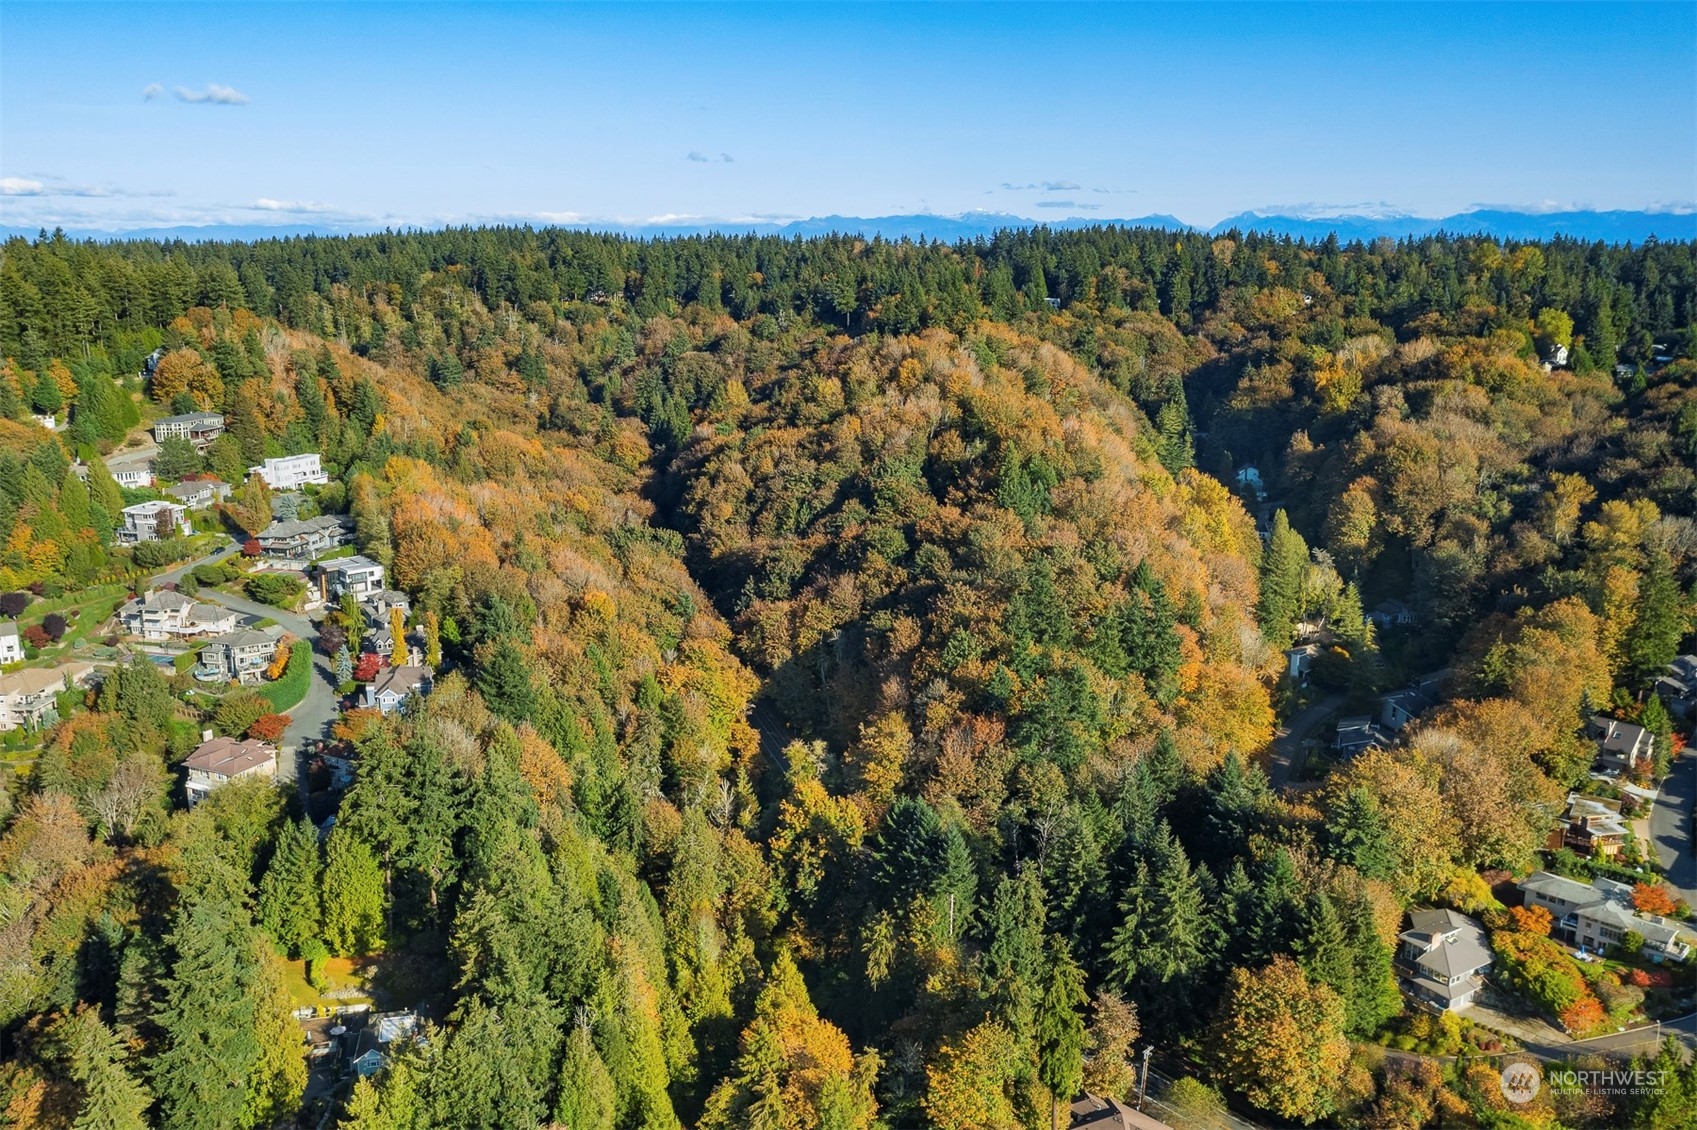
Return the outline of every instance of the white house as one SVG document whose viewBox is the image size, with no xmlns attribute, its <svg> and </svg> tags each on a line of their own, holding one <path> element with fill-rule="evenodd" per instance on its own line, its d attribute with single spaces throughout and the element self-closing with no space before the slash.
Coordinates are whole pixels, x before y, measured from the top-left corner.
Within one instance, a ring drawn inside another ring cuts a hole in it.
<svg viewBox="0 0 1697 1130">
<path fill-rule="evenodd" d="M 163 418 L 155 422 L 152 429 L 156 442 L 160 443 L 170 438 L 186 439 L 203 453 L 225 430 L 225 418 L 222 414 L 213 412 L 196 412 Z"/>
<path fill-rule="evenodd" d="M 147 640 L 163 640 L 175 637 L 224 634 L 235 631 L 239 617 L 236 613 L 220 606 L 197 602 L 177 592 L 165 590 L 150 590 L 120 606 L 118 617 L 127 632 Z"/>
<path fill-rule="evenodd" d="M 1455 1010 L 1471 1003 L 1482 988 L 1493 958 L 1486 931 L 1470 918 L 1450 909 L 1410 911 L 1410 929 L 1400 934 L 1396 965 L 1405 989 L 1417 1002 L 1440 1011 Z"/>
<path fill-rule="evenodd" d="M 282 457 L 265 459 L 263 465 L 249 468 L 250 475 L 261 477 L 272 490 L 290 490 L 307 484 L 325 484 L 329 480 L 321 465 L 321 457 L 317 452 Z"/>
<path fill-rule="evenodd" d="M 94 668 L 90 663 L 68 663 L 49 668 L 35 668 L 20 670 L 0 677 L 0 731 L 8 731 L 20 727 L 36 729 L 57 719 L 56 695 L 70 688 L 85 685 Z"/>
<path fill-rule="evenodd" d="M 117 532 L 118 541 L 128 544 L 165 539 L 192 533 L 187 506 L 180 503 L 155 500 L 124 507 L 122 511 L 123 525 Z"/>
<path fill-rule="evenodd" d="M 377 679 L 365 687 L 363 705 L 367 708 L 375 708 L 385 715 L 391 714 L 409 698 L 416 694 L 421 695 L 429 693 L 431 683 L 431 672 L 426 668 L 419 666 L 389 667 L 380 672 Z"/>
<path fill-rule="evenodd" d="M 151 459 L 108 464 L 108 469 L 119 487 L 134 488 L 143 488 L 153 485 L 153 473 Z"/>
<path fill-rule="evenodd" d="M 324 562 L 320 567 L 324 593 L 327 599 L 337 599 L 350 591 L 363 598 L 384 591 L 386 572 L 383 565 L 363 555 L 357 555 Z"/>
<path fill-rule="evenodd" d="M 204 741 L 182 763 L 186 771 L 185 791 L 191 808 L 212 791 L 234 780 L 255 777 L 269 779 L 276 775 L 277 748 L 269 743 L 255 740 L 239 740 L 229 737 L 212 737 L 209 730 L 203 734 Z"/>
<path fill-rule="evenodd" d="M 20 636 L 19 625 L 14 621 L 0 622 L 0 665 L 23 661 L 25 657 Z"/>
<path fill-rule="evenodd" d="M 1552 914 L 1552 937 L 1596 952 L 1621 942 L 1628 931 L 1644 938 L 1643 953 L 1658 963 L 1667 960 L 1684 962 L 1691 952 L 1691 928 L 1662 916 L 1639 914 L 1632 905 L 1633 886 L 1598 876 L 1590 884 L 1545 872 L 1536 872 L 1519 884 L 1525 905 L 1542 907 Z"/>
<path fill-rule="evenodd" d="M 1650 761 L 1654 751 L 1654 736 L 1641 725 L 1597 715 L 1588 720 L 1588 734 L 1598 747 L 1598 759 L 1605 773 L 1629 772 Z"/>
<path fill-rule="evenodd" d="M 1288 677 L 1298 683 L 1304 682 L 1316 658 L 1320 655 L 1322 650 L 1317 643 L 1305 643 L 1285 650 Z"/>
</svg>

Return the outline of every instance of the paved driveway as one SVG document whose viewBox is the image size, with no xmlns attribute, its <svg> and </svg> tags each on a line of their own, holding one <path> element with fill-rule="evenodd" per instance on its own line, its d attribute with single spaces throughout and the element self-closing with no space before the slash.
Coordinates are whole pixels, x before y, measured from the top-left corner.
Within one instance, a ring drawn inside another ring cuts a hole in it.
<svg viewBox="0 0 1697 1130">
<path fill-rule="evenodd" d="M 1305 756 L 1304 744 L 1309 735 L 1337 711 L 1345 701 L 1345 695 L 1333 694 L 1297 713 L 1276 734 L 1268 749 L 1266 769 L 1271 787 L 1277 790 L 1290 783 Z"/>
</svg>

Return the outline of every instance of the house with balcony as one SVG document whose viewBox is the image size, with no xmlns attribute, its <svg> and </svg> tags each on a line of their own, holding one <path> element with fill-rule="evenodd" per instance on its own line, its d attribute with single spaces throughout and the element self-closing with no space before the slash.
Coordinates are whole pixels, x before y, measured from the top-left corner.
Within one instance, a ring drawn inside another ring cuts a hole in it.
<svg viewBox="0 0 1697 1130">
<path fill-rule="evenodd" d="M 1545 872 L 1536 872 L 1519 884 L 1525 906 L 1544 907 L 1552 916 L 1551 936 L 1568 944 L 1599 952 L 1621 943 L 1627 933 L 1635 933 L 1644 940 L 1642 954 L 1658 964 L 1665 961 L 1686 962 L 1695 936 L 1687 925 L 1662 916 L 1638 913 L 1632 903 L 1632 885 L 1597 876 L 1589 883 Z"/>
<path fill-rule="evenodd" d="M 192 527 L 187 516 L 189 508 L 179 503 L 155 500 L 124 507 L 121 513 L 123 525 L 116 531 L 118 542 L 131 545 L 149 541 L 162 540 L 192 534 Z"/>
<path fill-rule="evenodd" d="M 240 740 L 230 737 L 213 737 L 210 731 L 205 731 L 202 742 L 182 763 L 186 773 L 185 792 L 191 809 L 213 791 L 233 781 L 244 779 L 271 779 L 275 777 L 278 752 L 276 746 L 257 740 Z"/>
<path fill-rule="evenodd" d="M 39 729 L 57 720 L 57 696 L 65 690 L 87 685 L 94 669 L 92 663 L 72 662 L 49 668 L 31 668 L 0 676 L 0 732 L 20 728 Z"/>
<path fill-rule="evenodd" d="M 146 456 L 133 456 L 128 458 L 116 458 L 107 461 L 107 469 L 119 486 L 127 488 L 143 488 L 151 486 L 154 480 L 152 459 Z"/>
<path fill-rule="evenodd" d="M 1597 766 L 1602 772 L 1612 775 L 1631 772 L 1651 763 L 1654 751 L 1654 736 L 1641 725 L 1597 715 L 1588 720 L 1587 730 L 1598 751 Z"/>
<path fill-rule="evenodd" d="M 1559 826 L 1551 832 L 1548 848 L 1553 851 L 1564 847 L 1583 855 L 1604 859 L 1613 859 L 1622 850 L 1630 833 L 1627 821 L 1622 815 L 1620 801 L 1571 793 Z"/>
<path fill-rule="evenodd" d="M 262 465 L 249 468 L 250 476 L 258 476 L 274 491 L 295 489 L 302 486 L 314 484 L 321 485 L 328 482 L 328 477 L 321 466 L 321 456 L 317 453 L 300 454 L 266 459 Z"/>
<path fill-rule="evenodd" d="M 175 591 L 150 589 L 120 606 L 117 615 L 126 632 L 146 640 L 157 641 L 206 635 L 221 635 L 235 631 L 239 620 L 237 613 L 216 605 L 197 602 Z"/>
<path fill-rule="evenodd" d="M 1451 909 L 1411 910 L 1409 928 L 1400 935 L 1395 965 L 1404 990 L 1419 1004 L 1440 1011 L 1455 1010 L 1473 1002 L 1483 985 L 1485 975 L 1489 972 L 1493 957 L 1486 931 L 1474 920 Z"/>
<path fill-rule="evenodd" d="M 362 555 L 329 560 L 320 566 L 321 583 L 325 600 L 336 600 L 350 592 L 363 599 L 385 590 L 386 571 L 383 565 Z"/>
<path fill-rule="evenodd" d="M 268 557 L 307 562 L 320 555 L 349 544 L 353 539 L 354 527 L 351 517 L 343 515 L 322 515 L 313 518 L 273 522 L 256 536 L 262 554 Z"/>
<path fill-rule="evenodd" d="M 224 434 L 226 425 L 225 416 L 214 412 L 195 412 L 163 418 L 155 422 L 152 429 L 156 444 L 172 438 L 187 440 L 203 453 L 219 436 Z"/>
<path fill-rule="evenodd" d="M 279 631 L 245 629 L 212 638 L 200 653 L 200 663 L 195 672 L 197 678 L 245 683 L 258 683 L 277 652 L 281 635 Z"/>
</svg>

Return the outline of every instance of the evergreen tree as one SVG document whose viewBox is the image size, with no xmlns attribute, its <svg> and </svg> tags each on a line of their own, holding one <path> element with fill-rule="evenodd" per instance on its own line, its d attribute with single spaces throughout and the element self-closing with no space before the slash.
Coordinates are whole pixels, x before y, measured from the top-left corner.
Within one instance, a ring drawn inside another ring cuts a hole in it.
<svg viewBox="0 0 1697 1130">
<path fill-rule="evenodd" d="M 344 686 L 352 681 L 354 666 L 351 653 L 345 641 L 337 650 L 334 660 L 334 672 L 339 686 Z"/>
<path fill-rule="evenodd" d="M 1187 403 L 1181 386 L 1176 386 L 1157 414 L 1156 421 L 1157 440 L 1156 445 L 1157 459 L 1168 472 L 1176 477 L 1181 471 L 1194 466 L 1195 452 Z"/>
<path fill-rule="evenodd" d="M 1692 622 L 1690 606 L 1674 574 L 1673 565 L 1666 554 L 1658 551 L 1650 555 L 1640 584 L 1636 618 L 1627 643 L 1628 670 L 1635 680 L 1646 681 L 1660 675 L 1677 655 L 1680 642 L 1690 630 Z"/>
<path fill-rule="evenodd" d="M 1325 840 L 1328 853 L 1340 861 L 1348 864 L 1367 877 L 1378 879 L 1389 879 L 1394 862 L 1394 850 L 1390 833 L 1375 797 L 1363 786 L 1356 786 L 1347 792 L 1338 808 L 1329 813 L 1325 827 Z"/>
<path fill-rule="evenodd" d="M 96 1008 L 85 1004 L 56 1024 L 52 1034 L 62 1050 L 70 1077 L 78 1084 L 80 1093 L 73 1130 L 148 1130 L 147 1112 L 152 1103 L 152 1095 L 127 1069 L 128 1050 L 122 1039 L 102 1023 Z"/>
<path fill-rule="evenodd" d="M 990 999 L 1026 1047 L 1032 1030 L 1043 959 L 1044 928 L 1047 916 L 1043 892 L 1034 867 L 1024 866 L 1014 876 L 1004 877 L 995 890 L 986 924 L 987 944 L 981 960 Z"/>
<path fill-rule="evenodd" d="M 1080 1090 L 1086 1040 L 1082 1008 L 1089 1002 L 1084 987 L 1084 972 L 1073 959 L 1065 940 L 1051 937 L 1049 967 L 1037 1014 L 1036 1034 L 1039 1078 L 1050 1093 L 1051 1130 L 1058 1130 L 1058 1109 L 1061 1102 L 1070 1103 Z"/>
<path fill-rule="evenodd" d="M 42 415 L 57 415 L 64 406 L 63 396 L 57 382 L 49 371 L 43 370 L 38 376 L 30 392 L 29 401 L 32 412 Z"/>
<path fill-rule="evenodd" d="M 1350 991 L 1344 999 L 1348 1032 L 1360 1039 L 1374 1034 L 1390 1019 L 1402 1011 L 1402 998 L 1393 967 L 1393 952 L 1379 934 L 1373 903 L 1361 884 L 1357 888 L 1341 893 L 1335 904 L 1352 957 Z"/>
<path fill-rule="evenodd" d="M 259 885 L 258 910 L 260 925 L 292 955 L 299 956 L 305 943 L 317 936 L 321 911 L 319 842 L 316 828 L 305 818 L 283 826 L 269 866 Z"/>
<path fill-rule="evenodd" d="M 215 897 L 197 900 L 180 909 L 169 943 L 175 954 L 156 1021 L 162 1033 L 162 1047 L 150 1062 L 150 1078 L 164 1125 L 228 1130 L 246 1130 L 247 1086 L 261 1053 L 256 1031 L 256 1003 L 250 990 L 256 973 L 252 931 L 240 906 Z"/>
<path fill-rule="evenodd" d="M 1281 508 L 1275 512 L 1270 533 L 1261 564 L 1259 617 L 1263 632 L 1269 642 L 1279 648 L 1287 647 L 1295 637 L 1295 623 L 1306 611 L 1302 606 L 1303 584 L 1309 560 L 1308 546 L 1300 534 L 1291 527 L 1285 511 Z"/>
<path fill-rule="evenodd" d="M 340 956 L 353 956 L 371 953 L 381 948 L 383 939 L 385 902 L 383 873 L 371 851 L 354 833 L 338 825 L 327 840 L 322 892 L 324 941 L 333 953 Z"/>
<path fill-rule="evenodd" d="M 503 638 L 496 643 L 488 660 L 477 671 L 476 684 L 487 706 L 499 717 L 515 725 L 533 718 L 538 707 L 538 699 L 530 670 L 517 646 L 509 639 Z"/>
<path fill-rule="evenodd" d="M 1122 921 L 1106 948 L 1109 983 L 1135 996 L 1145 1017 L 1170 1026 L 1186 1016 L 1195 1003 L 1199 984 L 1212 962 L 1219 943 L 1217 927 L 1208 910 L 1201 882 L 1165 821 L 1161 823 L 1149 848 L 1149 862 L 1138 861 L 1136 876 L 1121 902 Z"/>
<path fill-rule="evenodd" d="M 617 1113 L 615 1088 L 612 1078 L 593 1043 L 587 1021 L 579 1020 L 567 1040 L 565 1057 L 562 1064 L 554 1113 L 555 1120 L 572 1130 L 613 1130 Z"/>
</svg>

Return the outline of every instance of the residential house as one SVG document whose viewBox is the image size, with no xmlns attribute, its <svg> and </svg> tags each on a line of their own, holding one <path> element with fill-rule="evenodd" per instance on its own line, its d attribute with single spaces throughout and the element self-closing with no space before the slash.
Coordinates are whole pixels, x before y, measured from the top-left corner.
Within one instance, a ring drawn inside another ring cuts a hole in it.
<svg viewBox="0 0 1697 1130">
<path fill-rule="evenodd" d="M 0 665 L 8 664 L 22 661 L 25 657 L 18 623 L 14 621 L 0 622 Z"/>
<path fill-rule="evenodd" d="M 123 526 L 115 532 L 120 543 L 128 544 L 167 539 L 192 533 L 192 527 L 187 516 L 187 507 L 180 503 L 155 500 L 124 507 L 122 513 Z"/>
<path fill-rule="evenodd" d="M 1341 758 L 1349 758 L 1373 747 L 1388 748 L 1395 738 L 1376 724 L 1372 717 L 1363 715 L 1340 718 L 1337 723 L 1334 748 Z"/>
<path fill-rule="evenodd" d="M 195 673 L 197 677 L 248 683 L 258 682 L 276 654 L 281 633 L 277 631 L 245 629 L 214 638 L 207 643 L 200 655 L 200 664 Z"/>
<path fill-rule="evenodd" d="M 192 511 L 203 510 L 227 498 L 231 491 L 230 486 L 215 478 L 205 478 L 186 481 L 163 488 L 162 492 Z"/>
<path fill-rule="evenodd" d="M 369 622 L 375 627 L 389 625 L 391 611 L 398 608 L 404 617 L 410 616 L 410 599 L 405 593 L 394 590 L 383 589 L 362 598 L 361 603 Z"/>
<path fill-rule="evenodd" d="M 1264 485 L 1262 476 L 1257 466 L 1250 464 L 1238 469 L 1235 473 L 1235 480 L 1238 486 L 1247 491 L 1252 491 L 1257 499 L 1264 497 Z"/>
<path fill-rule="evenodd" d="M 1382 696 L 1379 700 L 1379 724 L 1396 734 L 1438 703 L 1443 682 L 1450 673 L 1446 670 L 1422 677 L 1405 687 Z"/>
<path fill-rule="evenodd" d="M 350 543 L 353 535 L 354 525 L 350 517 L 343 515 L 322 515 L 313 518 L 273 522 L 256 536 L 262 552 L 269 557 L 305 561 Z"/>
<path fill-rule="evenodd" d="M 107 469 L 119 486 L 127 488 L 146 488 L 154 483 L 152 459 L 144 456 L 107 461 Z"/>
<path fill-rule="evenodd" d="M 273 778 L 276 774 L 278 750 L 273 744 L 252 739 L 240 740 L 230 737 L 213 737 L 210 731 L 205 731 L 202 742 L 182 763 L 186 771 L 185 791 L 191 808 L 211 792 L 234 780 L 253 778 Z"/>
<path fill-rule="evenodd" d="M 324 562 L 320 567 L 322 589 L 325 600 L 336 600 L 349 591 L 362 598 L 384 591 L 386 572 L 383 565 L 361 554 Z"/>
<path fill-rule="evenodd" d="M 1068 1109 L 1070 1119 L 1067 1130 L 1170 1130 L 1169 1125 L 1112 1097 L 1100 1097 L 1086 1093 L 1072 1101 Z"/>
<path fill-rule="evenodd" d="M 1552 913 L 1552 937 L 1596 952 L 1620 943 L 1629 931 L 1645 939 L 1642 953 L 1656 962 L 1670 961 L 1685 962 L 1691 951 L 1692 931 L 1685 925 L 1665 917 L 1638 913 L 1632 904 L 1632 885 L 1601 877 L 1588 883 L 1545 872 L 1536 872 L 1519 884 L 1525 905 L 1542 907 Z"/>
<path fill-rule="evenodd" d="M 1598 748 L 1598 766 L 1603 772 L 1613 775 L 1633 771 L 1651 762 L 1654 750 L 1654 736 L 1641 725 L 1597 715 L 1592 717 L 1588 724 L 1588 733 Z"/>
<path fill-rule="evenodd" d="M 1415 618 L 1412 609 L 1402 601 L 1391 599 L 1380 602 L 1367 614 L 1367 619 L 1380 628 L 1385 628 L 1412 624 Z"/>
<path fill-rule="evenodd" d="M 166 439 L 174 438 L 187 440 L 203 453 L 225 430 L 225 416 L 214 412 L 194 412 L 164 418 L 155 422 L 152 428 L 155 441 L 162 444 Z"/>
<path fill-rule="evenodd" d="M 73 661 L 50 668 L 33 668 L 20 670 L 0 677 L 0 732 L 17 728 L 38 729 L 57 720 L 56 703 L 57 695 L 70 688 L 86 685 L 94 669 L 91 663 Z"/>
<path fill-rule="evenodd" d="M 238 614 L 220 606 L 197 602 L 175 591 L 150 589 L 119 607 L 118 616 L 126 631 L 145 640 L 164 640 L 176 637 L 225 634 L 235 630 L 239 619 Z"/>
<path fill-rule="evenodd" d="M 365 686 L 363 707 L 377 709 L 384 715 L 391 714 L 413 695 L 428 694 L 431 684 L 431 673 L 426 667 L 407 665 L 382 669 L 376 680 Z"/>
<path fill-rule="evenodd" d="M 1669 666 L 1666 673 L 1656 681 L 1654 692 L 1661 696 L 1671 715 L 1683 721 L 1690 721 L 1697 716 L 1697 655 L 1683 655 L 1676 658 Z"/>
<path fill-rule="evenodd" d="M 1305 682 L 1315 660 L 1321 654 L 1322 648 L 1317 643 L 1304 643 L 1286 650 L 1287 666 L 1287 674 L 1292 681 L 1300 683 Z"/>
<path fill-rule="evenodd" d="M 262 465 L 249 468 L 250 475 L 257 476 L 264 480 L 272 490 L 290 490 L 308 484 L 324 484 L 328 482 L 328 477 L 321 467 L 321 457 L 317 452 L 266 459 Z"/>
<path fill-rule="evenodd" d="M 1473 1002 L 1483 985 L 1493 959 L 1486 931 L 1472 919 L 1451 909 L 1411 910 L 1409 929 L 1399 935 L 1399 946 L 1395 965 L 1404 988 L 1418 1003 L 1440 1011 L 1456 1010 Z"/>
<path fill-rule="evenodd" d="M 1626 819 L 1621 815 L 1621 801 L 1570 793 L 1560 825 L 1551 832 L 1547 848 L 1552 851 L 1565 847 L 1584 855 L 1607 859 L 1613 859 L 1623 848 L 1630 833 Z"/>
</svg>

